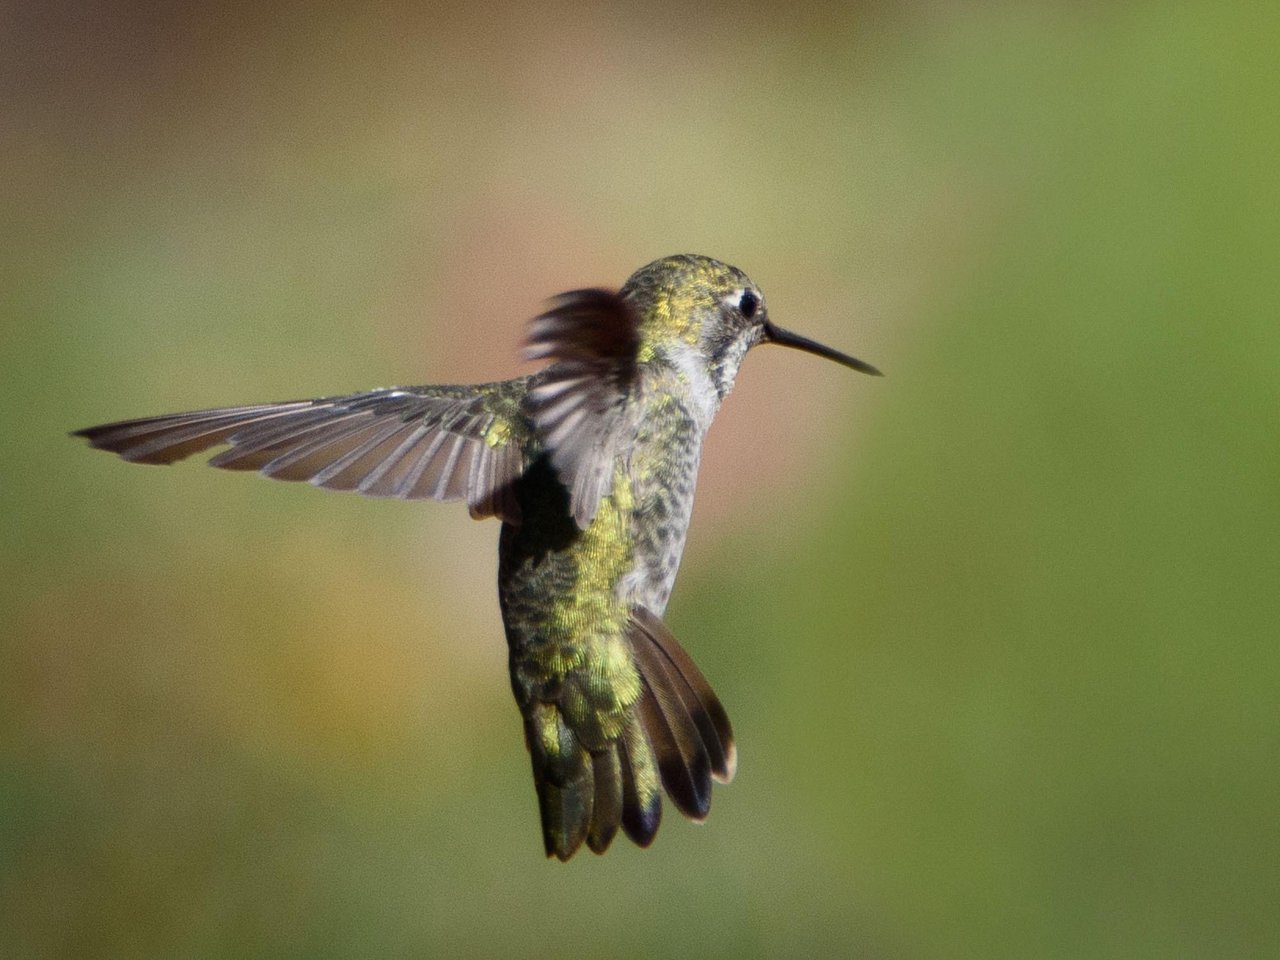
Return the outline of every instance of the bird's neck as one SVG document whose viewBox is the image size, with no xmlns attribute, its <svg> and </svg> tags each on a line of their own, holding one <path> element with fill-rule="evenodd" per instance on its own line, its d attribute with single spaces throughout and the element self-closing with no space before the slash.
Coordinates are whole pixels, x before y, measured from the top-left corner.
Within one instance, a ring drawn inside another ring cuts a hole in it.
<svg viewBox="0 0 1280 960">
<path fill-rule="evenodd" d="M 638 397 L 642 408 L 664 407 L 672 399 L 696 427 L 699 437 L 706 432 L 719 408 L 723 397 L 713 373 L 701 352 L 682 343 L 656 352 L 651 362 L 643 364 Z"/>
</svg>

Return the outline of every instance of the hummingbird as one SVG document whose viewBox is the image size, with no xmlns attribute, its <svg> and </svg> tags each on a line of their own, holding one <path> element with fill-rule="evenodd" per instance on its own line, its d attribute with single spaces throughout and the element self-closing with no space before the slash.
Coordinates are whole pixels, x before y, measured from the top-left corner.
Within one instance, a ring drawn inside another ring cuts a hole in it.
<svg viewBox="0 0 1280 960">
<path fill-rule="evenodd" d="M 128 420 L 83 429 L 74 434 L 133 463 L 168 464 L 219 446 L 209 465 L 376 497 L 465 502 L 472 517 L 500 519 L 498 595 L 509 651 L 510 677 L 532 766 L 546 855 L 565 862 L 584 845 L 602 855 L 620 830 L 641 848 L 650 845 L 660 825 L 663 791 L 684 816 L 701 823 L 710 811 L 712 783 L 732 780 L 738 759 L 729 717 L 708 681 L 662 619 L 685 545 L 703 440 L 750 347 L 773 343 L 815 354 L 867 374 L 880 375 L 874 366 L 773 324 L 759 289 L 741 270 L 705 256 L 676 254 L 635 271 L 619 290 L 581 289 L 560 294 L 531 323 L 524 355 L 547 363 L 533 374 L 488 384 L 393 387 L 318 399 L 228 407 Z"/>
</svg>

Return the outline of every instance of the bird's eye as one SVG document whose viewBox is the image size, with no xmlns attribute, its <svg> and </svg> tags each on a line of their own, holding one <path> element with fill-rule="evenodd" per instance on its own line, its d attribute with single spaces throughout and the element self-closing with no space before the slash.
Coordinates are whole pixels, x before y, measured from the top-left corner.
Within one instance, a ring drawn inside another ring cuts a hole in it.
<svg viewBox="0 0 1280 960">
<path fill-rule="evenodd" d="M 759 306 L 759 298 L 752 290 L 745 290 L 741 296 L 738 307 L 742 316 L 747 319 L 751 319 L 755 314 Z"/>
</svg>

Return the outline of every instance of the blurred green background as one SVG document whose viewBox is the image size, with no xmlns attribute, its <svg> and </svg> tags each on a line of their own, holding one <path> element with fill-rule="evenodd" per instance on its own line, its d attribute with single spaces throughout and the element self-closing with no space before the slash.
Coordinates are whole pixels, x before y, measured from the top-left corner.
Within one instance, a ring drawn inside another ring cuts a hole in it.
<svg viewBox="0 0 1280 960">
<path fill-rule="evenodd" d="M 1259 957 L 1277 955 L 1280 629 L 1279 9 L 1269 4 L 919 1 L 816 5 L 540 5 L 536 7 L 13 3 L 0 16 L 0 230 L 4 548 L 0 548 L 0 955 L 24 957 Z M 654 847 L 545 863 L 493 589 L 497 527 L 448 508 L 361 500 L 199 468 L 133 468 L 65 437 L 92 422 L 205 406 L 515 374 L 523 321 L 554 291 L 620 281 L 648 259 L 685 250 L 738 263 L 766 290 L 776 320 L 883 366 L 877 382 L 786 350 L 753 353 L 710 438 L 689 547 L 668 620 L 720 691 L 740 735 L 740 773 L 699 828 L 669 813 Z"/>
</svg>

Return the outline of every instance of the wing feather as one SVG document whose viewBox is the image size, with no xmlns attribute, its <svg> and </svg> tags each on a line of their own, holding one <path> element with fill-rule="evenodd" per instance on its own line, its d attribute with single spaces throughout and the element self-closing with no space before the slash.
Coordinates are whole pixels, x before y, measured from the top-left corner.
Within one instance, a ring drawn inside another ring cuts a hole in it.
<svg viewBox="0 0 1280 960">
<path fill-rule="evenodd" d="M 598 289 L 572 291 L 555 298 L 552 308 L 532 321 L 525 355 L 530 359 L 548 359 L 552 362 L 531 384 L 524 406 L 538 437 L 549 452 L 554 469 L 570 495 L 570 511 L 580 529 L 589 525 L 601 500 L 611 489 L 614 460 L 629 428 L 627 401 L 635 381 L 640 340 L 639 319 L 629 301 L 616 293 Z"/>
<path fill-rule="evenodd" d="M 227 447 L 209 460 L 211 466 L 234 470 L 255 470 L 277 479 L 308 482 L 325 488 L 352 491 L 368 496 L 407 499 L 466 500 L 473 517 L 495 516 L 518 523 L 519 509 L 511 487 L 527 467 L 525 453 L 533 428 L 521 408 L 529 378 L 472 386 L 430 386 L 382 389 L 333 398 L 212 409 L 105 424 L 75 432 L 96 448 L 109 450 L 134 463 L 167 464 L 219 446 Z"/>
</svg>

